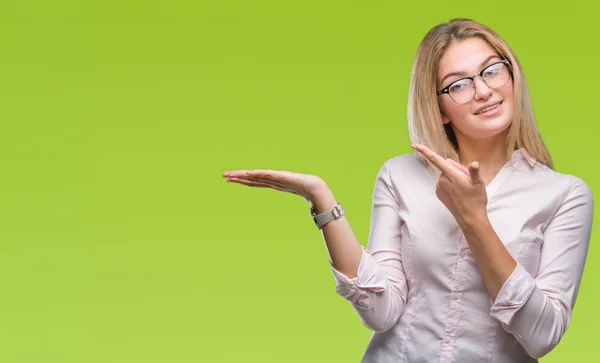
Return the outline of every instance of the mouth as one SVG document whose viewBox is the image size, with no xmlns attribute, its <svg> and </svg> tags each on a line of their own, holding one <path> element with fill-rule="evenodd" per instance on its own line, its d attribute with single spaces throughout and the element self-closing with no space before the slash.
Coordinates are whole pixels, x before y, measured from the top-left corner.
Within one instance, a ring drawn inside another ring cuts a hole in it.
<svg viewBox="0 0 600 363">
<path fill-rule="evenodd" d="M 490 115 L 498 111 L 498 108 L 502 105 L 503 101 L 501 101 L 486 107 L 475 113 L 475 115 Z"/>
</svg>

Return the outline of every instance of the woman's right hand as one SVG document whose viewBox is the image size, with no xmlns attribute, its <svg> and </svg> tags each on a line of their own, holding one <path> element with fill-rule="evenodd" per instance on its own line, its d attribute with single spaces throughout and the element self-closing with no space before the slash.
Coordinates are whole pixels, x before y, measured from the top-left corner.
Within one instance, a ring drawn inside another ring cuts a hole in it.
<svg viewBox="0 0 600 363">
<path fill-rule="evenodd" d="M 227 182 L 234 182 L 252 187 L 269 188 L 281 191 L 299 195 L 312 204 L 317 194 L 322 190 L 327 188 L 326 183 L 319 177 L 315 175 L 297 173 L 288 171 L 268 170 L 236 170 L 222 173 L 222 177 L 227 178 Z"/>
</svg>

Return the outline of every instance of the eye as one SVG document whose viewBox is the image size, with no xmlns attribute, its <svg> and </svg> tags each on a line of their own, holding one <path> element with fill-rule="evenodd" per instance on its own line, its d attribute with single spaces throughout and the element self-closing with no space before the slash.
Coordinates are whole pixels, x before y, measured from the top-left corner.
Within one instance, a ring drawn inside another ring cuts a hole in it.
<svg viewBox="0 0 600 363">
<path fill-rule="evenodd" d="M 503 64 L 496 64 L 498 65 L 493 65 L 485 70 L 483 74 L 484 77 L 490 77 L 495 75 L 498 73 L 499 73 L 503 66 Z"/>
<path fill-rule="evenodd" d="M 471 81 L 468 79 L 462 79 L 464 80 L 460 80 L 450 85 L 449 90 L 449 92 L 456 93 L 458 93 L 466 89 L 469 85 Z"/>
</svg>

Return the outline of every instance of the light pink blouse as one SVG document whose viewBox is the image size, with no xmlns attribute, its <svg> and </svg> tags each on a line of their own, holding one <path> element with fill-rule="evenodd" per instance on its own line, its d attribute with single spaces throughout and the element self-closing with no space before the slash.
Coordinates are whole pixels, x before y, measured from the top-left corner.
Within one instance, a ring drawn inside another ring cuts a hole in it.
<svg viewBox="0 0 600 363">
<path fill-rule="evenodd" d="M 492 226 L 518 265 L 501 289 L 495 302 L 491 300 L 462 231 L 451 214 L 435 195 L 436 176 L 417 160 L 414 154 L 400 155 L 387 160 L 379 171 L 375 184 L 368 247 L 364 249 L 357 277 L 350 279 L 332 267 L 337 293 L 349 301 L 365 326 L 374 331 L 362 359 L 363 363 L 432 362 L 534 362 L 555 347 L 568 327 L 581 279 L 589 243 L 593 210 L 592 194 L 585 182 L 575 176 L 558 173 L 535 161 L 523 148 L 516 151 L 487 187 L 488 202 L 487 209 Z"/>
</svg>

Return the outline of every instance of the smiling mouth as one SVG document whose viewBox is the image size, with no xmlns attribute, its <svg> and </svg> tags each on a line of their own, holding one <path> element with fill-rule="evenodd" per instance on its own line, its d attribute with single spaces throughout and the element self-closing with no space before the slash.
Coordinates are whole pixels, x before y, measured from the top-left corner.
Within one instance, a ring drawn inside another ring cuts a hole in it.
<svg viewBox="0 0 600 363">
<path fill-rule="evenodd" d="M 479 115 L 484 114 L 488 112 L 492 111 L 499 107 L 503 102 L 504 101 L 499 101 L 501 102 L 497 103 L 494 105 L 487 107 L 476 113 L 475 114 L 475 115 Z"/>
</svg>

